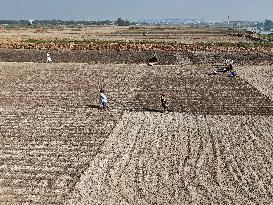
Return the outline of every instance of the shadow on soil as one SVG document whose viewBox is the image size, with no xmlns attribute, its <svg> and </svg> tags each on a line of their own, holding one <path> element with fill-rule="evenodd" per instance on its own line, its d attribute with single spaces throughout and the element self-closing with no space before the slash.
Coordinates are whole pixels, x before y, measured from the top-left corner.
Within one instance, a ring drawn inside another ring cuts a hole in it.
<svg viewBox="0 0 273 205">
<path fill-rule="evenodd" d="M 87 108 L 98 109 L 100 109 L 100 106 L 98 105 L 86 105 Z"/>
<path fill-rule="evenodd" d="M 152 112 L 159 113 L 157 112 L 162 113 L 163 111 L 164 110 L 150 108 L 143 108 L 142 111 L 151 112 Z"/>
</svg>

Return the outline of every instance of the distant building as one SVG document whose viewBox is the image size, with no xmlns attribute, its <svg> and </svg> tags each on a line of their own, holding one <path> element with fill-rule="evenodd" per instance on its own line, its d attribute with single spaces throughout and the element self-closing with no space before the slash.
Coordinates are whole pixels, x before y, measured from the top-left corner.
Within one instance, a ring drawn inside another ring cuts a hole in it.
<svg viewBox="0 0 273 205">
<path fill-rule="evenodd" d="M 173 19 L 146 19 L 140 20 L 139 19 L 138 24 L 143 25 L 147 24 L 152 25 L 194 25 L 199 26 L 197 25 L 204 26 L 211 26 L 230 27 L 256 27 L 259 22 L 255 21 L 230 21 L 229 18 L 225 21 L 212 21 L 201 19 L 181 19 L 175 18 Z"/>
</svg>

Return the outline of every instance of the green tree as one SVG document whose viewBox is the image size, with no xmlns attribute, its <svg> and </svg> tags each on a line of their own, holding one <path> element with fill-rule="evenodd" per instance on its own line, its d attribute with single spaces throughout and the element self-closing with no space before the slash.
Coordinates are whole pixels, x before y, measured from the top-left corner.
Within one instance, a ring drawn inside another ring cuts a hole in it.
<svg viewBox="0 0 273 205">
<path fill-rule="evenodd" d="M 121 19 L 122 18 L 118 18 L 116 22 L 115 20 L 115 24 L 119 26 L 126 26 L 130 25 L 130 21 Z"/>
<path fill-rule="evenodd" d="M 265 20 L 264 25 L 264 30 L 269 31 L 272 29 L 273 29 L 273 21 L 269 20 Z"/>
</svg>

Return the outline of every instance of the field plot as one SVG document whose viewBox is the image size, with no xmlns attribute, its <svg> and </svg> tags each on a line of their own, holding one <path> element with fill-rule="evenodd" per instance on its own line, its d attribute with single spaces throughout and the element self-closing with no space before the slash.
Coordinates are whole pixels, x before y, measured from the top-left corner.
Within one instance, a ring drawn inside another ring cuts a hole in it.
<svg viewBox="0 0 273 205">
<path fill-rule="evenodd" d="M 167 41 L 175 41 L 183 43 L 212 42 L 252 42 L 252 40 L 243 35 L 239 35 L 235 30 L 224 28 L 213 28 L 181 27 L 173 27 L 163 26 L 159 27 L 155 26 L 139 27 L 130 27 L 108 26 L 104 27 L 100 26 L 90 27 L 82 27 L 78 26 L 73 28 L 65 27 L 43 27 L 37 28 L 33 27 L 19 28 L 19 27 L 3 29 L 0 32 L 0 43 L 18 42 L 30 39 L 44 40 L 49 39 L 53 39 L 88 40 L 94 39 L 105 40 L 144 40 Z"/>
<path fill-rule="evenodd" d="M 163 114 L 159 113 L 139 113 L 125 113 L 107 140 L 102 150 L 91 163 L 89 168 L 81 178 L 68 204 L 195 204 L 271 204 L 273 200 L 273 170 L 272 151 L 273 116 L 208 116 L 176 113 Z"/>
<path fill-rule="evenodd" d="M 60 64 L 2 63 L 0 70 L 1 75 L 0 118 L 0 204 L 21 204 L 26 203 L 57 204 L 62 203 L 64 195 L 70 192 L 84 169 L 85 170 L 92 159 L 99 151 L 105 140 L 112 130 L 121 113 L 123 104 L 119 101 L 126 102 L 134 92 L 131 88 L 136 87 L 134 83 L 142 73 L 140 68 L 135 71 L 127 66 L 121 66 L 117 67 L 96 65 L 92 66 L 81 64 Z M 111 110 L 107 111 L 98 110 L 98 92 L 101 87 L 104 87 L 111 100 Z"/>
<path fill-rule="evenodd" d="M 205 74 L 213 68 L 206 66 L 158 66 L 150 67 L 142 64 L 106 64 L 56 63 L 52 64 L 36 63 L 0 63 L 0 204 L 63 204 L 67 202 L 76 203 L 73 198 L 83 203 L 102 203 L 104 198 L 106 204 L 118 204 L 122 202 L 144 204 L 158 203 L 162 204 L 171 203 L 207 201 L 236 203 L 241 201 L 246 203 L 269 202 L 272 197 L 272 127 L 272 101 L 242 78 L 231 79 L 223 75 L 211 76 Z M 98 109 L 98 90 L 104 88 L 110 101 L 110 109 L 105 111 Z M 159 113 L 160 109 L 159 100 L 161 92 L 166 92 L 171 102 L 171 113 Z"/>
<path fill-rule="evenodd" d="M 272 100 L 273 100 L 273 66 L 243 66 L 245 67 L 240 67 L 239 72 L 240 72 L 240 76 L 247 81 L 262 93 L 267 96 Z"/>
<path fill-rule="evenodd" d="M 136 97 L 135 104 L 131 106 L 140 111 L 144 110 L 157 112 L 159 105 L 159 94 L 164 93 L 169 96 L 171 103 L 170 111 L 177 112 L 189 112 L 195 114 L 206 114 L 221 115 L 225 114 L 238 115 L 273 115 L 273 105 L 271 100 L 266 96 L 262 94 L 255 88 L 240 78 L 230 78 L 225 74 L 221 74 L 216 76 L 208 75 L 207 73 L 211 72 L 211 67 L 203 67 L 183 66 L 182 68 L 176 67 L 167 68 L 167 67 L 162 66 L 153 69 L 142 80 L 139 85 L 140 89 Z"/>
<path fill-rule="evenodd" d="M 48 39 L 69 39 L 73 40 L 92 39 L 104 39 L 106 34 L 113 32 L 117 32 L 125 29 L 122 27 L 115 27 L 111 26 L 103 27 L 99 26 L 93 27 L 76 27 L 72 28 L 68 27 L 54 27 L 46 26 L 44 27 L 18 27 L 3 29 L 0 32 L 0 38 L 1 36 L 0 42 L 5 43 L 14 41 L 17 42 L 31 38 L 43 40 Z"/>
<path fill-rule="evenodd" d="M 123 30 L 114 31 L 110 33 L 105 33 L 104 35 L 113 39 L 128 40 L 138 40 L 169 41 L 174 41 L 182 43 L 190 44 L 204 42 L 253 42 L 253 39 L 249 39 L 246 35 L 240 34 L 233 29 L 223 28 L 187 27 L 189 26 L 182 27 L 169 26 L 161 26 L 157 27 L 152 25 L 151 27 L 147 26 L 148 27 L 132 27 L 128 29 L 124 28 Z"/>
<path fill-rule="evenodd" d="M 54 63 L 84 63 L 99 64 L 97 63 L 106 64 L 140 64 L 147 63 L 148 59 L 152 57 L 156 53 L 159 59 L 158 64 L 163 65 L 208 65 L 219 64 L 227 58 L 232 59 L 236 62 L 237 65 L 273 65 L 273 59 L 272 55 L 267 54 L 254 51 L 238 51 L 228 52 L 213 50 L 215 51 L 197 52 L 194 49 L 202 49 L 200 48 L 191 47 L 187 52 L 187 49 L 181 47 L 182 51 L 176 52 L 174 47 L 174 52 L 153 50 L 153 46 L 157 47 L 156 43 L 151 47 L 147 47 L 143 50 L 118 50 L 122 47 L 118 46 L 117 49 L 103 50 L 78 50 L 54 51 L 50 52 Z M 38 62 L 42 63 L 46 62 L 46 50 L 14 49 L 0 49 L 0 62 Z"/>
</svg>

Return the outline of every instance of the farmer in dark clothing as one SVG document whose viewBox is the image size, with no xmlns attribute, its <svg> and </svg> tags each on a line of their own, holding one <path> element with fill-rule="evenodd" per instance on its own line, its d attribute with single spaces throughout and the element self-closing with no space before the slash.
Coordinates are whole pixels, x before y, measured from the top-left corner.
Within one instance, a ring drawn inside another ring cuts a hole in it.
<svg viewBox="0 0 273 205">
<path fill-rule="evenodd" d="M 158 59 L 156 55 L 156 52 L 153 57 L 148 60 L 148 65 L 151 66 L 156 65 L 158 63 Z"/>
<path fill-rule="evenodd" d="M 224 73 L 229 72 L 231 72 L 233 69 L 234 65 L 233 64 L 233 60 L 229 62 L 228 62 L 226 66 L 223 70 Z"/>
<path fill-rule="evenodd" d="M 164 92 L 161 96 L 161 105 L 164 111 L 168 110 L 169 104 L 167 98 L 166 99 Z"/>
</svg>

